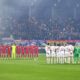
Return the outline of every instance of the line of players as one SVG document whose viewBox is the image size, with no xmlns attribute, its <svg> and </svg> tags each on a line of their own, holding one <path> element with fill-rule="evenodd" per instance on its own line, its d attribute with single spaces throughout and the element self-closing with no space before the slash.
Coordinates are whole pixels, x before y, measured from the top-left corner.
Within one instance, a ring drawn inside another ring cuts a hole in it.
<svg viewBox="0 0 80 80">
<path fill-rule="evenodd" d="M 34 57 L 38 57 L 38 52 L 39 54 L 38 50 L 38 46 L 16 46 L 16 57 L 19 58 L 23 58 L 21 57 L 28 58 L 26 57 L 30 58 Z M 11 58 L 12 54 L 12 46 L 6 46 L 8 45 L 4 46 L 6 45 L 0 45 L 0 58 Z"/>
<path fill-rule="evenodd" d="M 50 46 L 49 44 L 45 46 L 46 56 L 46 61 L 49 65 L 51 62 L 51 64 L 55 63 L 53 64 L 58 63 L 62 64 L 67 63 L 74 63 L 74 58 L 73 60 L 74 56 L 74 46 L 66 44 L 68 45 L 64 46 Z"/>
</svg>

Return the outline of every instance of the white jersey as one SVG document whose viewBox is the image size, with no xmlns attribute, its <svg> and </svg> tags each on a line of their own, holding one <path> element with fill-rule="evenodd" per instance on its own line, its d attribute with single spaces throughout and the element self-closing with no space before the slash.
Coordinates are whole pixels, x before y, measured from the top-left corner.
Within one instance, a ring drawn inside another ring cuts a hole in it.
<svg viewBox="0 0 80 80">
<path fill-rule="evenodd" d="M 55 47 L 56 51 L 56 54 L 59 53 L 59 48 L 61 47 L 57 46 Z"/>
<path fill-rule="evenodd" d="M 61 46 L 59 49 L 59 51 L 60 57 L 64 57 L 64 52 L 65 54 L 64 50 L 65 52 L 64 46 Z"/>
<path fill-rule="evenodd" d="M 60 47 L 58 46 L 56 46 L 56 53 L 57 57 L 60 57 Z"/>
<path fill-rule="evenodd" d="M 54 57 L 55 57 L 56 53 L 55 50 L 56 52 L 56 47 L 55 46 L 51 46 L 51 56 Z"/>
<path fill-rule="evenodd" d="M 69 46 L 65 46 L 65 57 L 71 56 L 70 55 L 70 51 Z"/>
<path fill-rule="evenodd" d="M 69 44 L 70 56 L 73 56 L 74 46 L 70 45 Z"/>
<path fill-rule="evenodd" d="M 67 53 L 71 52 L 69 50 L 69 46 L 65 46 L 65 52 L 69 52 Z"/>
<path fill-rule="evenodd" d="M 50 57 L 50 55 L 51 51 L 50 46 L 46 45 L 45 48 L 46 53 L 46 57 Z"/>
</svg>

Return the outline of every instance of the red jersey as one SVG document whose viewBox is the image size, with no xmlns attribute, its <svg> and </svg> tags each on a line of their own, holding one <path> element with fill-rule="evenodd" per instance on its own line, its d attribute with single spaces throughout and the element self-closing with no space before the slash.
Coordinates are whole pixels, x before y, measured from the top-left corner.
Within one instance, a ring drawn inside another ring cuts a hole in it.
<svg viewBox="0 0 80 80">
<path fill-rule="evenodd" d="M 39 49 L 38 51 L 38 46 L 34 46 L 34 53 L 35 57 L 38 57 Z"/>
<path fill-rule="evenodd" d="M 2 54 L 5 54 L 6 52 L 6 46 L 2 46 Z"/>
<path fill-rule="evenodd" d="M 2 46 L 0 44 L 0 55 L 2 52 Z"/>
<path fill-rule="evenodd" d="M 26 54 L 29 54 L 29 47 L 27 46 L 25 46 L 25 50 Z"/>
<path fill-rule="evenodd" d="M 33 57 L 34 55 L 34 47 L 33 46 L 29 46 L 29 49 L 30 57 Z"/>
<path fill-rule="evenodd" d="M 30 45 L 29 50 L 32 55 L 34 53 L 33 48 L 35 47 L 31 46 Z"/>
<path fill-rule="evenodd" d="M 25 47 L 23 46 L 21 46 L 21 52 L 23 56 L 25 52 Z"/>
<path fill-rule="evenodd" d="M 11 54 L 11 46 L 7 46 L 7 51 L 9 57 Z"/>
<path fill-rule="evenodd" d="M 19 54 L 21 53 L 21 46 L 17 46 L 16 49 L 16 53 Z"/>
</svg>

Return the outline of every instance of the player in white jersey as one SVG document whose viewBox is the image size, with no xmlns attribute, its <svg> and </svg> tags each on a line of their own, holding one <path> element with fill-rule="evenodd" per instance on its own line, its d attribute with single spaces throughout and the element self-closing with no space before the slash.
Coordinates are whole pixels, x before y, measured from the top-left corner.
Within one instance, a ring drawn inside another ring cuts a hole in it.
<svg viewBox="0 0 80 80">
<path fill-rule="evenodd" d="M 56 51 L 55 53 L 56 49 L 56 46 L 51 46 L 51 63 L 54 63 L 55 65 L 56 61 Z"/>
<path fill-rule="evenodd" d="M 70 63 L 70 50 L 68 45 L 66 45 L 65 48 L 65 63 Z"/>
<path fill-rule="evenodd" d="M 73 63 L 74 63 L 73 55 L 74 56 L 73 54 L 74 50 L 74 46 L 73 45 L 69 45 L 70 57 L 70 62 Z"/>
<path fill-rule="evenodd" d="M 73 63 L 73 56 L 74 46 L 70 45 L 67 45 L 65 48 L 65 54 L 67 62 L 67 63 L 71 63 L 69 62 Z"/>
<path fill-rule="evenodd" d="M 64 62 L 64 50 L 65 52 L 64 46 L 62 46 L 59 48 L 60 58 L 60 63 L 63 64 Z"/>
<path fill-rule="evenodd" d="M 45 46 L 46 56 L 46 60 L 47 64 L 51 64 L 50 63 L 51 51 L 49 44 Z"/>
<path fill-rule="evenodd" d="M 56 62 L 59 63 L 60 63 L 60 55 L 59 48 L 61 47 L 57 46 L 56 47 Z"/>
</svg>

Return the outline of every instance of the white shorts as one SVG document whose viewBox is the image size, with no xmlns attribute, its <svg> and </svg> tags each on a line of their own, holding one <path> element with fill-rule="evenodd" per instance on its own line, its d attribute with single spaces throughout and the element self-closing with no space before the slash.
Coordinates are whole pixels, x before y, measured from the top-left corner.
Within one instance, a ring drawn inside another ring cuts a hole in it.
<svg viewBox="0 0 80 80">
<path fill-rule="evenodd" d="M 57 57 L 64 57 L 64 52 L 58 52 L 57 55 Z"/>
<path fill-rule="evenodd" d="M 51 55 L 51 57 L 55 57 L 56 56 L 55 52 L 52 52 Z"/>
<path fill-rule="evenodd" d="M 65 57 L 68 57 L 69 56 L 69 52 L 65 52 Z"/>
<path fill-rule="evenodd" d="M 70 54 L 70 58 L 71 57 L 75 56 L 72 54 L 74 53 Z"/>
<path fill-rule="evenodd" d="M 72 50 L 70 53 L 70 57 L 73 57 L 74 55 Z"/>
<path fill-rule="evenodd" d="M 46 52 L 46 57 L 51 57 L 50 52 Z"/>
<path fill-rule="evenodd" d="M 60 51 L 61 57 L 64 57 L 64 52 L 62 51 L 61 53 Z"/>
<path fill-rule="evenodd" d="M 57 54 L 57 57 L 61 57 L 61 55 L 59 51 Z"/>
</svg>

